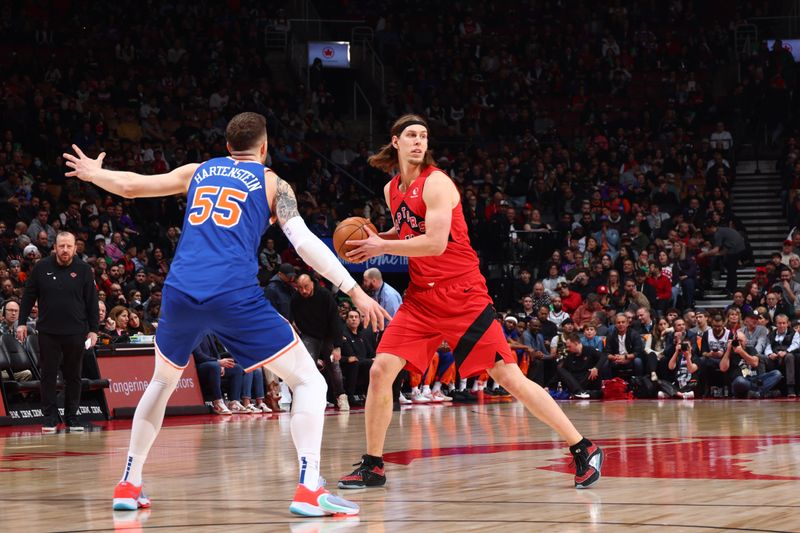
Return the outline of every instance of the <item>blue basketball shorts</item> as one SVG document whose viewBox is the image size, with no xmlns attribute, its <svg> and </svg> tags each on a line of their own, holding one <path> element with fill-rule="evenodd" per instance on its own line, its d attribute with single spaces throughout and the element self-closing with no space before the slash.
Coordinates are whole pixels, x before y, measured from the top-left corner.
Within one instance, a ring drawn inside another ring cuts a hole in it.
<svg viewBox="0 0 800 533">
<path fill-rule="evenodd" d="M 161 310 L 155 340 L 157 351 L 177 368 L 183 368 L 188 364 L 190 355 L 205 335 L 214 334 L 238 363 L 248 372 L 266 364 L 288 351 L 298 343 L 299 339 L 288 321 L 279 314 L 265 297 L 261 288 L 257 286 L 237 290 L 200 302 L 179 290 L 166 284 L 163 289 Z"/>
</svg>

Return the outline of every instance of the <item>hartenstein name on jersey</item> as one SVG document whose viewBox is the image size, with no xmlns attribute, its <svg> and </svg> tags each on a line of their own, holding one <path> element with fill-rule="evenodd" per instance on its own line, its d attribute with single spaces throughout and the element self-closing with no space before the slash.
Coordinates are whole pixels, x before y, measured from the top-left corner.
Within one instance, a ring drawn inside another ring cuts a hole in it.
<svg viewBox="0 0 800 533">
<path fill-rule="evenodd" d="M 261 181 L 251 172 L 247 170 L 233 166 L 209 166 L 196 173 L 194 177 L 195 182 L 199 184 L 208 177 L 213 176 L 218 176 L 229 177 L 241 181 L 250 192 L 262 189 Z"/>
<path fill-rule="evenodd" d="M 395 217 L 396 219 L 396 225 L 399 229 L 404 221 L 414 232 L 425 233 L 425 220 L 414 213 L 405 206 L 401 206 L 396 213 Z"/>
</svg>

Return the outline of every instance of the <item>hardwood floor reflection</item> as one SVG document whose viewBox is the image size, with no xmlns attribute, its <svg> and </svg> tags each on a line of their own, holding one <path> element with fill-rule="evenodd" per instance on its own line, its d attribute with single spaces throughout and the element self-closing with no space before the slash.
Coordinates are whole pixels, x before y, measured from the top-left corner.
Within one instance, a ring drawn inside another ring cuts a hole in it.
<svg viewBox="0 0 800 533">
<path fill-rule="evenodd" d="M 41 435 L 38 428 L 4 428 L 0 434 L 0 519 L 4 531 L 131 531 L 154 528 L 176 531 L 300 531 L 304 532 L 365 531 L 373 533 L 414 530 L 459 531 L 696 531 L 703 530 L 800 531 L 800 499 L 796 496 L 800 472 L 798 422 L 800 418 L 800 401 L 700 401 L 566 402 L 561 404 L 583 433 L 597 440 L 607 452 L 602 481 L 592 490 L 575 491 L 566 448 L 552 431 L 525 413 L 519 403 L 460 406 L 417 406 L 394 414 L 387 441 L 386 468 L 389 481 L 384 488 L 344 493 L 363 507 L 359 520 L 301 520 L 287 512 L 297 473 L 287 414 L 228 417 L 195 417 L 168 419 L 145 467 L 145 487 L 153 502 L 152 510 L 112 514 L 109 499 L 128 452 L 129 421 L 113 422 L 86 434 Z M 355 411 L 326 417 L 322 472 L 335 492 L 335 482 L 363 453 L 363 412 Z"/>
</svg>

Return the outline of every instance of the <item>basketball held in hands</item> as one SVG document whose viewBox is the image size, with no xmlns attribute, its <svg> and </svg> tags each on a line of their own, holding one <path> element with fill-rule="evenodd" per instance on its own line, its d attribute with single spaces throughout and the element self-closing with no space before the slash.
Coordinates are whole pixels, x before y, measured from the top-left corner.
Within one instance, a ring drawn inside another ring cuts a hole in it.
<svg viewBox="0 0 800 533">
<path fill-rule="evenodd" d="M 367 218 L 361 217 L 350 217 L 340 222 L 334 231 L 333 236 L 333 246 L 338 256 L 342 259 L 351 262 L 355 262 L 346 256 L 346 253 L 354 249 L 356 247 L 345 243 L 348 241 L 368 239 L 369 235 L 366 228 L 368 227 L 373 233 L 378 233 L 377 229 Z"/>
</svg>

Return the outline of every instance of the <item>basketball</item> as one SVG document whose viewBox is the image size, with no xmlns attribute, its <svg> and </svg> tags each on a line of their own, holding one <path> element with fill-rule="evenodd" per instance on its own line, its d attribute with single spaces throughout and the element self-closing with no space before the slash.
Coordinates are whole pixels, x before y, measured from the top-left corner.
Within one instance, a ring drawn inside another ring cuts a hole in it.
<svg viewBox="0 0 800 533">
<path fill-rule="evenodd" d="M 352 262 L 345 254 L 355 248 L 345 243 L 349 240 L 360 240 L 368 238 L 369 235 L 365 227 L 369 227 L 370 230 L 377 234 L 377 229 L 368 219 L 361 217 L 350 217 L 340 222 L 337 226 L 333 234 L 333 246 L 338 256 L 343 259 Z"/>
</svg>

